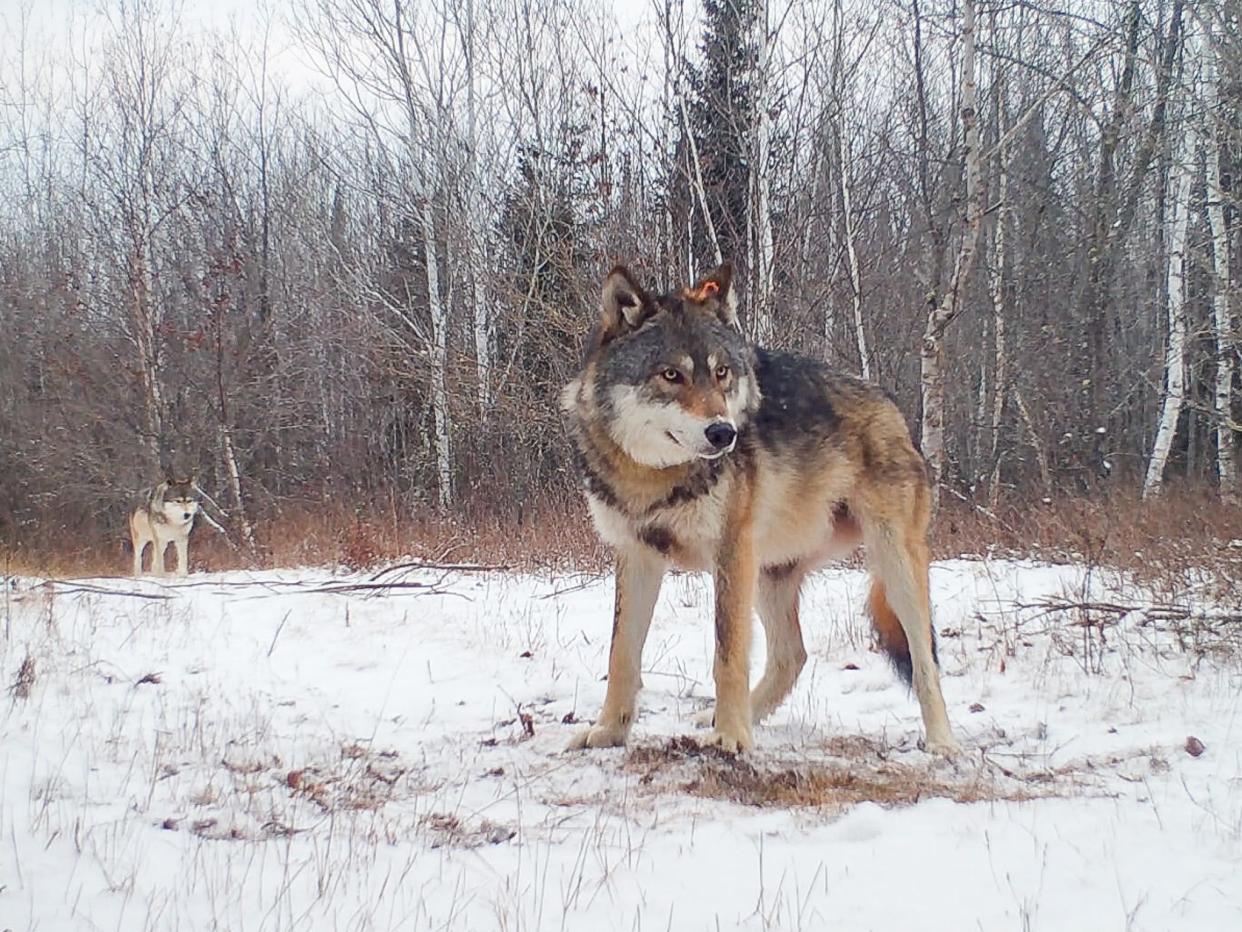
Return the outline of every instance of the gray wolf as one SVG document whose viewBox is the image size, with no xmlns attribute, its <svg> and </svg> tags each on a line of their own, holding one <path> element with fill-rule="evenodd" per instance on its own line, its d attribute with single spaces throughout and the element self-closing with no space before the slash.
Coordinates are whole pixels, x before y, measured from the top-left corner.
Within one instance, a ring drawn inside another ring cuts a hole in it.
<svg viewBox="0 0 1242 932">
<path fill-rule="evenodd" d="M 152 545 L 151 571 L 158 576 L 165 576 L 165 552 L 169 543 L 175 544 L 177 559 L 177 574 L 184 577 L 188 571 L 188 539 L 200 506 L 196 484 L 193 478 L 165 480 L 154 487 L 131 512 L 129 522 L 130 534 L 133 547 L 133 575 L 142 575 L 143 552 L 148 544 Z"/>
<path fill-rule="evenodd" d="M 928 590 L 930 490 L 927 468 L 894 401 L 882 389 L 808 359 L 758 348 L 744 339 L 738 324 L 730 266 L 723 265 L 693 287 L 658 295 L 648 294 L 624 267 L 615 267 L 604 280 L 601 305 L 580 373 L 562 392 L 590 512 L 599 535 L 616 552 L 615 605 L 605 704 L 595 724 L 574 737 L 570 748 L 624 745 L 634 722 L 642 652 L 664 573 L 670 566 L 715 574 L 714 729 L 706 743 L 734 752 L 753 747 L 752 726 L 774 711 L 789 693 L 807 658 L 799 618 L 799 591 L 808 572 L 863 545 L 872 579 L 868 607 L 878 641 L 920 701 L 927 751 L 948 755 L 956 751 L 941 690 Z M 764 627 L 768 649 L 766 670 L 752 691 L 749 682 L 749 654 L 755 608 Z"/>
</svg>

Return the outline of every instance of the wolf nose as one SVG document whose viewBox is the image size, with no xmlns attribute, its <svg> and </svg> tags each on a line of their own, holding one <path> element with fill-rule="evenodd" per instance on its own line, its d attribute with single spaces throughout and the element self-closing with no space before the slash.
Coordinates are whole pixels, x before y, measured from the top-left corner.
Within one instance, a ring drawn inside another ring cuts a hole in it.
<svg viewBox="0 0 1242 932">
<path fill-rule="evenodd" d="M 192 516 L 190 512 L 186 512 L 182 515 L 185 520 L 189 520 Z"/>
<path fill-rule="evenodd" d="M 733 443 L 737 435 L 735 428 L 727 422 L 714 422 L 706 428 L 705 435 L 709 443 L 717 449 L 723 449 Z"/>
</svg>

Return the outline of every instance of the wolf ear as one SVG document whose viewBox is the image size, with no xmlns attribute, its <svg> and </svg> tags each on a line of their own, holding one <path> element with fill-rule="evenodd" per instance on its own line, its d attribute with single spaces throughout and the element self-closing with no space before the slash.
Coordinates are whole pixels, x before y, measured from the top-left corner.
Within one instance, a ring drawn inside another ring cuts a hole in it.
<svg viewBox="0 0 1242 932">
<path fill-rule="evenodd" d="M 735 295 L 731 287 L 733 271 L 730 263 L 724 262 L 692 288 L 685 289 L 683 294 L 686 299 L 696 302 L 709 312 L 715 314 L 724 324 L 740 331 Z"/>
<path fill-rule="evenodd" d="M 592 341 L 596 348 L 600 347 L 626 332 L 636 329 L 654 312 L 654 306 L 645 292 L 625 267 L 617 264 L 604 279 L 601 300 L 600 318 Z"/>
</svg>

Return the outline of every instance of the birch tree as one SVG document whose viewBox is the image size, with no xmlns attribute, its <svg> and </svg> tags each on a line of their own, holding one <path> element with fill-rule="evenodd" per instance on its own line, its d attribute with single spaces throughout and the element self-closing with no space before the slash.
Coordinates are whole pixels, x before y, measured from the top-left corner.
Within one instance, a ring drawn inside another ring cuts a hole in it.
<svg viewBox="0 0 1242 932">
<path fill-rule="evenodd" d="M 859 358 L 860 373 L 865 380 L 872 377 L 871 361 L 863 318 L 862 281 L 857 245 L 859 233 L 855 210 L 854 185 L 855 160 L 851 147 L 852 131 L 847 121 L 852 104 L 848 83 L 852 76 L 846 74 L 845 16 L 841 0 L 833 0 L 833 56 L 830 105 L 832 109 L 832 126 L 829 131 L 830 138 L 835 141 L 839 198 L 844 234 L 843 238 L 852 311 L 853 330 Z"/>
<path fill-rule="evenodd" d="M 751 243 L 753 289 L 750 309 L 754 338 L 760 344 L 771 344 L 774 334 L 772 311 L 774 245 L 771 206 L 771 186 L 774 167 L 771 161 L 772 136 L 773 80 L 772 46 L 774 39 L 769 30 L 769 0 L 757 0 L 757 8 L 754 15 L 752 44 L 755 50 L 756 62 L 754 70 L 753 163 L 750 173 L 752 192 L 748 213 L 748 226 Z"/>
<path fill-rule="evenodd" d="M 421 238 L 430 330 L 431 406 L 433 412 L 438 502 L 444 508 L 453 503 L 451 427 L 447 378 L 449 311 L 441 291 L 439 245 L 434 197 L 445 148 L 440 134 L 448 118 L 442 100 L 436 100 L 426 82 L 436 81 L 441 90 L 447 80 L 445 58 L 433 59 L 418 32 L 420 7 L 398 0 L 315 0 L 307 7 L 308 21 L 301 33 L 350 107 L 361 128 L 381 147 L 398 146 L 394 154 L 404 173 L 406 199 L 414 211 Z"/>
<path fill-rule="evenodd" d="M 1001 470 L 1001 433 L 1008 388 L 1008 358 L 1006 342 L 1006 312 L 1005 299 L 1007 252 L 1007 225 L 1012 208 L 1009 202 L 1009 171 L 1007 147 L 1004 141 L 1006 130 L 1006 101 L 1003 77 L 998 79 L 996 93 L 996 113 L 997 131 L 1001 141 L 997 147 L 997 179 L 995 228 L 992 243 L 992 260 L 990 267 L 989 294 L 992 306 L 992 327 L 994 354 L 993 365 L 993 393 L 990 424 L 991 431 L 989 495 L 989 506 L 994 512 L 999 504 Z"/>
<path fill-rule="evenodd" d="M 1166 346 L 1164 366 L 1164 384 L 1157 430 L 1142 489 L 1144 499 L 1162 488 L 1167 463 L 1184 403 L 1186 378 L 1185 359 L 1187 332 L 1187 281 L 1189 269 L 1189 236 L 1191 187 L 1197 150 L 1197 130 L 1195 121 L 1189 113 L 1180 132 L 1171 165 L 1172 179 L 1170 194 L 1172 213 L 1168 236 Z"/>
<path fill-rule="evenodd" d="M 187 94 L 172 38 L 177 28 L 177 15 L 147 0 L 124 0 L 111 13 L 104 63 L 97 77 L 106 92 L 98 97 L 87 87 L 78 102 L 80 125 L 79 143 L 93 192 L 107 199 L 91 205 L 100 243 L 115 243 L 121 255 L 113 257 L 125 282 L 126 324 L 142 398 L 139 436 L 151 471 L 167 472 L 172 468 L 170 438 L 166 430 L 167 407 L 163 353 L 165 309 L 157 291 L 159 246 L 157 239 L 188 193 L 177 182 L 178 137 Z"/>
<path fill-rule="evenodd" d="M 961 240 L 948 287 L 928 315 L 921 344 L 922 451 L 931 469 L 936 489 L 933 500 L 939 501 L 938 488 L 945 461 L 945 380 L 944 339 L 946 329 L 961 312 L 965 299 L 965 292 L 974 268 L 983 216 L 982 166 L 977 106 L 976 61 L 976 12 L 974 0 L 964 0 L 960 36 L 961 48 L 960 111 L 964 144 L 963 160 L 965 167 L 965 212 L 962 221 Z"/>
<path fill-rule="evenodd" d="M 1211 238 L 1212 268 L 1214 278 L 1212 327 L 1216 350 L 1213 396 L 1215 424 L 1217 482 L 1222 498 L 1236 503 L 1241 495 L 1234 451 L 1234 434 L 1239 429 L 1234 423 L 1232 413 L 1235 348 L 1234 344 L 1235 324 L 1230 305 L 1234 291 L 1228 230 L 1225 219 L 1226 194 L 1222 186 L 1222 164 L 1225 160 L 1227 148 L 1225 137 L 1227 124 L 1220 109 L 1219 94 L 1221 41 L 1210 31 L 1205 44 L 1203 77 L 1206 144 L 1205 154 L 1207 213 Z"/>
</svg>

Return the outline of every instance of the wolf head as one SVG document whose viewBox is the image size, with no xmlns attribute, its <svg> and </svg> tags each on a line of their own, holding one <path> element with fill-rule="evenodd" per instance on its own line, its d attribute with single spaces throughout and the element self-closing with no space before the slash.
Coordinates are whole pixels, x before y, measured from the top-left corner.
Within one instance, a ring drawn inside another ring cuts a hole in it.
<svg viewBox="0 0 1242 932">
<path fill-rule="evenodd" d="M 572 410 L 590 409 L 590 415 L 634 461 L 656 468 L 723 456 L 734 448 L 739 433 L 758 404 L 759 396 L 753 372 L 754 350 L 740 331 L 731 285 L 732 269 L 726 263 L 693 286 L 658 296 L 649 295 L 625 267 L 615 267 L 604 280 L 599 317 L 588 344 L 585 371 L 565 392 L 565 405 Z"/>
<path fill-rule="evenodd" d="M 175 525 L 188 524 L 192 522 L 199 508 L 195 479 L 191 477 L 180 479 L 169 478 L 164 484 L 162 500 L 162 511 L 167 522 Z"/>
</svg>

